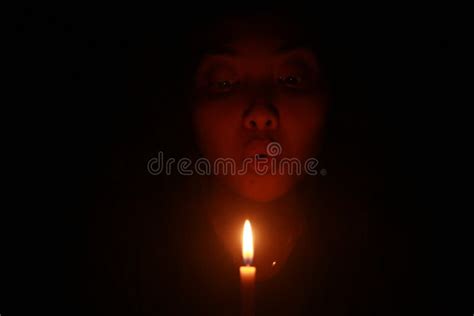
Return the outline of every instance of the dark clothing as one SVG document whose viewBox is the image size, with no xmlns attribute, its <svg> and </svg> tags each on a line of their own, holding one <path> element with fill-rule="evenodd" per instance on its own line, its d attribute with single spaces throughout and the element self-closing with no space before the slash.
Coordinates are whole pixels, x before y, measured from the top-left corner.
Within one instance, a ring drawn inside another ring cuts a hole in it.
<svg viewBox="0 0 474 316">
<path fill-rule="evenodd" d="M 97 221 L 91 235 L 90 246 L 94 251 L 89 253 L 86 291 L 88 314 L 133 315 L 239 315 L 240 294 L 239 271 L 220 243 L 204 215 L 206 200 L 201 187 L 191 180 L 185 184 L 170 181 L 165 192 L 153 192 L 147 197 L 138 198 L 125 205 L 105 211 L 108 215 Z M 284 267 L 272 279 L 256 283 L 256 315 L 401 315 L 403 306 L 409 306 L 413 287 L 398 293 L 402 288 L 400 277 L 411 280 L 399 249 L 390 239 L 392 225 L 384 227 L 384 218 L 368 205 L 347 196 L 331 199 L 330 194 L 322 189 L 314 188 L 314 199 L 306 211 L 308 227 L 297 243 Z"/>
</svg>

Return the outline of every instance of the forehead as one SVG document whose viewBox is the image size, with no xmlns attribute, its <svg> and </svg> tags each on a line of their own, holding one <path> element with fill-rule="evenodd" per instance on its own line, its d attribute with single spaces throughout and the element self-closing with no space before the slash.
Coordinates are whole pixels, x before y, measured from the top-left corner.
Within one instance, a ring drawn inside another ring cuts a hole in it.
<svg viewBox="0 0 474 316">
<path fill-rule="evenodd" d="M 211 48 L 207 53 L 207 55 L 224 55 L 236 57 L 239 56 L 244 57 L 248 57 L 264 55 L 272 55 L 278 53 L 283 45 L 283 40 L 276 38 L 260 36 L 254 36 L 242 37 L 237 39 L 224 41 L 219 43 Z"/>
<path fill-rule="evenodd" d="M 218 63 L 232 62 L 233 61 L 250 65 L 257 70 L 273 63 L 288 62 L 303 63 L 310 67 L 317 68 L 317 62 L 316 57 L 311 50 L 303 46 L 293 43 L 286 42 L 269 38 L 257 38 L 253 37 L 234 41 L 229 41 L 224 45 L 218 46 L 206 53 L 201 61 L 201 66 L 205 67 L 207 65 Z"/>
</svg>

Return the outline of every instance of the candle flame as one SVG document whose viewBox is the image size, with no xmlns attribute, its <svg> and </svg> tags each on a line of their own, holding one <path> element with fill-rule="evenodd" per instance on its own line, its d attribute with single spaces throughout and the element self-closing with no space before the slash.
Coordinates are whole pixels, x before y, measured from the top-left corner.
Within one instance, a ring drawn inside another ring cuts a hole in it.
<svg viewBox="0 0 474 316">
<path fill-rule="evenodd" d="M 243 232 L 243 237 L 242 252 L 244 263 L 249 266 L 252 262 L 254 254 L 253 243 L 253 239 L 251 226 L 249 220 L 246 220 L 244 225 Z"/>
</svg>

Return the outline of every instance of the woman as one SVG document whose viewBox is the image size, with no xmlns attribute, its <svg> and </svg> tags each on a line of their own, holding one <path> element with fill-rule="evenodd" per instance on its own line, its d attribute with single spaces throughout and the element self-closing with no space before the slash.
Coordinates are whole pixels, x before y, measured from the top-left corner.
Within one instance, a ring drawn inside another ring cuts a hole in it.
<svg viewBox="0 0 474 316">
<path fill-rule="evenodd" d="M 214 227 L 227 244 L 230 251 L 238 256 L 240 244 L 233 242 L 247 217 L 253 224 L 255 231 L 262 235 L 262 241 L 267 239 L 268 245 L 256 245 L 258 256 L 255 260 L 261 279 L 279 269 L 285 261 L 303 227 L 304 220 L 301 211 L 301 188 L 295 188 L 308 170 L 302 170 L 306 161 L 315 158 L 321 143 L 328 102 L 327 92 L 318 58 L 298 32 L 289 22 L 282 19 L 260 15 L 255 17 L 228 18 L 218 23 L 219 27 L 207 32 L 208 37 L 200 37 L 206 47 L 197 70 L 192 98 L 194 127 L 198 146 L 203 156 L 214 166 L 219 158 L 229 158 L 236 164 L 236 170 L 216 170 L 210 179 L 209 199 L 213 204 L 209 211 Z M 272 243 L 279 246 L 270 251 Z M 283 164 L 291 160 L 295 164 Z"/>
</svg>

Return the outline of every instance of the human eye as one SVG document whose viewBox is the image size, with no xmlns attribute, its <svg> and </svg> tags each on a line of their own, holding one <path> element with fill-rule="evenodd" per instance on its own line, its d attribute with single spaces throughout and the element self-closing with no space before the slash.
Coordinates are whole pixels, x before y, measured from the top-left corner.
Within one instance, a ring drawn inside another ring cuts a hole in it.
<svg viewBox="0 0 474 316">
<path fill-rule="evenodd" d="M 212 95 L 228 94 L 233 91 L 239 86 L 240 82 L 237 71 L 235 69 L 231 64 L 218 62 L 219 63 L 208 64 L 205 68 L 201 69 L 200 75 L 198 76 L 199 80 L 199 86 L 203 89 L 208 93 Z"/>
<path fill-rule="evenodd" d="M 208 85 L 209 91 L 212 93 L 226 93 L 230 92 L 238 86 L 240 82 L 238 80 L 229 78 L 227 79 L 226 79 L 209 80 Z"/>
<path fill-rule="evenodd" d="M 278 85 L 288 89 L 297 90 L 306 90 L 312 88 L 317 80 L 317 72 L 313 62 L 304 55 L 300 56 L 291 56 L 281 62 L 278 66 L 276 70 L 276 81 Z"/>
<path fill-rule="evenodd" d="M 305 82 L 302 76 L 297 74 L 287 74 L 283 75 L 279 75 L 277 79 L 278 84 L 291 88 L 298 88 L 303 86 Z"/>
</svg>

